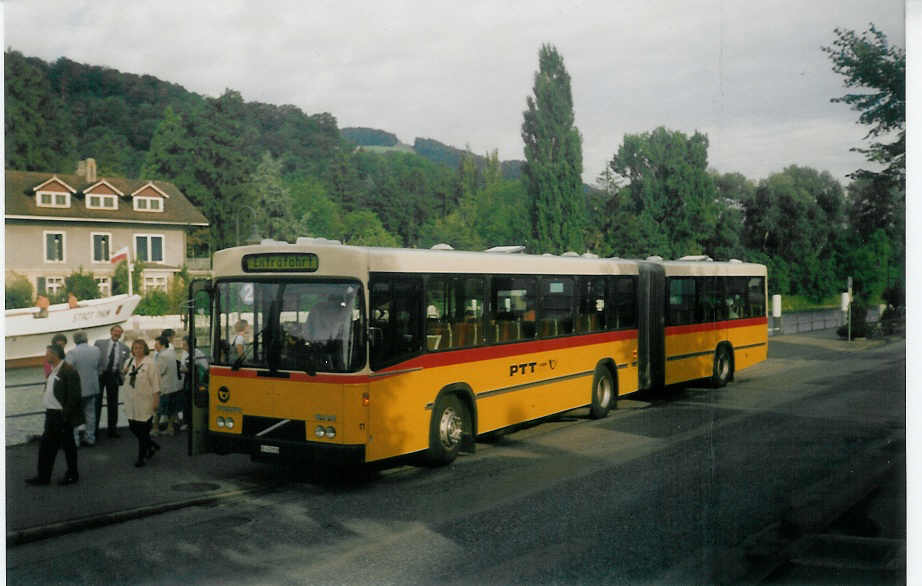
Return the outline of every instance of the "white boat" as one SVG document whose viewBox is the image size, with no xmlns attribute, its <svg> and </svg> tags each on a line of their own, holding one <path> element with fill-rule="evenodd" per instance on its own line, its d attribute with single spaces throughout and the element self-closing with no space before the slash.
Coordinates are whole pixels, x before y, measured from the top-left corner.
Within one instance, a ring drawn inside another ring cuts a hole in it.
<svg viewBox="0 0 922 586">
<path fill-rule="evenodd" d="M 122 294 L 100 299 L 80 301 L 76 308 L 70 308 L 68 302 L 49 306 L 46 317 L 39 317 L 40 309 L 36 307 L 6 310 L 5 315 L 5 336 L 6 368 L 40 364 L 44 358 L 46 347 L 56 333 L 64 333 L 68 338 L 68 347 L 73 345 L 72 335 L 75 331 L 82 330 L 86 331 L 90 343 L 97 339 L 107 337 L 111 327 L 116 324 L 122 324 L 131 317 L 141 298 L 139 295 Z"/>
</svg>

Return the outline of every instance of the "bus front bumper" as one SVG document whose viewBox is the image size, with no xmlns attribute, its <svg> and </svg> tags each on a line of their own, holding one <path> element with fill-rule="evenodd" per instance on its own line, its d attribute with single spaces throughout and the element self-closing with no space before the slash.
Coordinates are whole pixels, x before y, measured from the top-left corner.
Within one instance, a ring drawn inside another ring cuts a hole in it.
<svg viewBox="0 0 922 586">
<path fill-rule="evenodd" d="M 307 464 L 312 463 L 330 465 L 355 465 L 365 463 L 365 445 L 346 445 L 321 442 L 278 440 L 280 439 L 264 439 L 238 435 L 210 432 L 208 437 L 212 452 L 223 455 L 235 453 L 250 455 L 253 460 L 260 461 Z"/>
</svg>

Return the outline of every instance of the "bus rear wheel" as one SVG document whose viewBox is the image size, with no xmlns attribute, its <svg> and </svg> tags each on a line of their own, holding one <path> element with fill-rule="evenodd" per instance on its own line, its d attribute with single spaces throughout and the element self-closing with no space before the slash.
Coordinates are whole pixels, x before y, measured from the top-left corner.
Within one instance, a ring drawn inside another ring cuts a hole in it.
<svg viewBox="0 0 922 586">
<path fill-rule="evenodd" d="M 590 417 L 594 419 L 604 418 L 608 413 L 611 408 L 614 397 L 614 383 L 610 372 L 605 366 L 599 365 L 596 369 L 593 379 L 591 404 L 590 407 Z"/>
<path fill-rule="evenodd" d="M 470 433 L 470 417 L 461 401 L 453 393 L 439 398 L 434 406 L 430 429 L 430 437 L 427 461 L 432 465 L 444 465 L 452 462 L 458 454 L 465 433 Z"/>
<path fill-rule="evenodd" d="M 712 386 L 716 388 L 724 387 L 732 378 L 733 370 L 733 364 L 731 355 L 727 346 L 723 345 L 718 347 L 715 353 L 712 380 Z"/>
</svg>

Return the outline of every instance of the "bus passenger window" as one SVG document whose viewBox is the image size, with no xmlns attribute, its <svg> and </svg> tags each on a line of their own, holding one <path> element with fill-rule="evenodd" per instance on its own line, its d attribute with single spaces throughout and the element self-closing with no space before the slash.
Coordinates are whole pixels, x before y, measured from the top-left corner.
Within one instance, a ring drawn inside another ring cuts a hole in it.
<svg viewBox="0 0 922 586">
<path fill-rule="evenodd" d="M 726 281 L 727 290 L 726 301 L 728 315 L 728 319 L 740 319 L 746 317 L 746 299 L 747 279 L 744 277 L 728 277 Z"/>
<path fill-rule="evenodd" d="M 614 312 L 612 329 L 629 329 L 637 327 L 637 292 L 637 277 L 631 276 L 619 276 L 614 278 L 614 300 L 612 305 Z"/>
<path fill-rule="evenodd" d="M 538 335 L 542 338 L 573 334 L 574 279 L 570 277 L 546 277 L 541 279 L 542 295 L 541 299 L 539 328 Z"/>
<path fill-rule="evenodd" d="M 372 369 L 378 369 L 391 365 L 414 356 L 423 351 L 423 311 L 422 278 L 385 275 L 373 278 L 371 285 L 372 329 Z"/>
<path fill-rule="evenodd" d="M 766 317 L 765 291 L 765 281 L 763 277 L 753 277 L 748 279 L 748 299 L 749 313 L 747 317 Z"/>
<path fill-rule="evenodd" d="M 695 299 L 696 295 L 694 278 L 671 278 L 668 280 L 669 286 L 669 298 L 668 325 L 686 325 L 695 323 Z"/>
<path fill-rule="evenodd" d="M 492 313 L 490 325 L 496 329 L 496 342 L 507 342 L 534 338 L 536 333 L 536 297 L 537 279 L 533 277 L 498 277 L 493 279 L 492 290 Z"/>
<path fill-rule="evenodd" d="M 576 331 L 580 333 L 602 331 L 607 328 L 606 311 L 607 307 L 606 300 L 606 280 L 602 277 L 578 277 L 578 292 L 576 326 Z"/>
</svg>

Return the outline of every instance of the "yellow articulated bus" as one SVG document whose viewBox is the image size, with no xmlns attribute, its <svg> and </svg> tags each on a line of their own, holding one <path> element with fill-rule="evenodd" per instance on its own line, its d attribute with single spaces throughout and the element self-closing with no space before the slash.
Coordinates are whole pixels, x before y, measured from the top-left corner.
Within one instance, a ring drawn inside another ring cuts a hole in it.
<svg viewBox="0 0 922 586">
<path fill-rule="evenodd" d="M 562 256 L 354 247 L 320 239 L 301 238 L 294 244 L 271 242 L 219 251 L 214 258 L 214 280 L 194 282 L 190 290 L 191 361 L 207 355 L 210 365 L 193 371 L 191 452 L 245 453 L 257 458 L 343 463 L 376 461 L 421 452 L 432 463 L 450 463 L 460 450 L 473 450 L 475 436 L 587 405 L 592 418 L 604 417 L 620 395 L 707 376 L 724 385 L 735 371 L 766 358 L 765 266 L 734 262 L 642 261 Z"/>
</svg>

